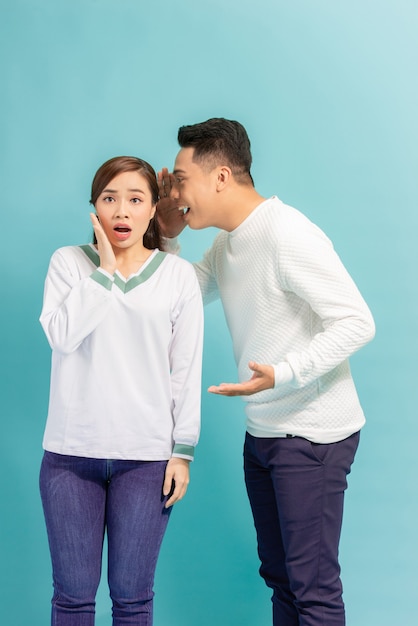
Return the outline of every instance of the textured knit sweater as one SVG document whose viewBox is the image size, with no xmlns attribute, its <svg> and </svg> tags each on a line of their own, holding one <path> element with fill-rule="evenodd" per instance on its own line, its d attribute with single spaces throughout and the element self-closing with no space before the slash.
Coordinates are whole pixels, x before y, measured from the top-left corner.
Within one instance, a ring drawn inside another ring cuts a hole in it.
<svg viewBox="0 0 418 626">
<path fill-rule="evenodd" d="M 138 272 L 126 279 L 117 271 L 113 277 L 98 269 L 100 260 L 94 246 L 62 247 L 52 256 L 45 284 L 44 303 L 40 320 L 52 349 L 52 364 L 49 409 L 43 444 L 46 450 L 61 454 L 96 458 L 142 460 L 165 460 L 173 456 L 192 459 L 200 428 L 201 361 L 203 323 L 201 293 L 192 266 L 183 259 L 155 250 Z"/>
<path fill-rule="evenodd" d="M 315 442 L 327 443 L 341 440 L 362 428 L 365 420 L 351 376 L 348 357 L 374 337 L 374 324 L 370 311 L 325 234 L 304 215 L 274 197 L 263 202 L 232 232 L 221 231 L 202 261 L 195 266 L 205 302 L 221 298 L 231 336 L 240 381 L 248 380 L 252 374 L 247 364 L 250 360 L 275 366 L 275 387 L 245 398 L 248 433 L 258 437 L 272 437 L 290 434 L 305 437 Z"/>
</svg>

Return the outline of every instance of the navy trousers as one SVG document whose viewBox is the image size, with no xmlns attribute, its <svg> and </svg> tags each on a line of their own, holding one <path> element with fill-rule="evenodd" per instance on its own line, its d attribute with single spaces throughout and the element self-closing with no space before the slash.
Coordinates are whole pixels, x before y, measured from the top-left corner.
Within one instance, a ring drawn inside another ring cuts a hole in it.
<svg viewBox="0 0 418 626">
<path fill-rule="evenodd" d="M 347 484 L 347 479 L 359 442 L 359 432 L 340 442 L 329 444 L 315 444 L 301 437 L 285 438 L 257 438 L 247 433 L 244 448 L 244 465 L 246 486 L 256 528 L 259 556 L 261 563 L 260 574 L 273 592 L 273 626 L 345 626 L 345 615 L 338 557 L 338 551 L 342 522 L 344 494 Z"/>
</svg>

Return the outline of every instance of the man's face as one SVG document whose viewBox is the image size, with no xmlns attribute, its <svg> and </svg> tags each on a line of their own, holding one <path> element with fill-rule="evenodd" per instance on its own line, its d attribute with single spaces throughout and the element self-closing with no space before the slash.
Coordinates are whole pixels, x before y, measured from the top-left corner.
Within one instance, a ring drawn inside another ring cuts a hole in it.
<svg viewBox="0 0 418 626">
<path fill-rule="evenodd" d="M 187 208 L 184 218 L 187 224 L 193 229 L 200 229 L 212 226 L 217 226 L 216 207 L 217 209 L 217 182 L 218 168 L 208 171 L 199 164 L 193 161 L 194 148 L 189 147 L 181 149 L 176 158 L 173 172 L 174 178 L 174 185 L 171 192 L 171 196 L 177 199 L 183 207 Z"/>
</svg>

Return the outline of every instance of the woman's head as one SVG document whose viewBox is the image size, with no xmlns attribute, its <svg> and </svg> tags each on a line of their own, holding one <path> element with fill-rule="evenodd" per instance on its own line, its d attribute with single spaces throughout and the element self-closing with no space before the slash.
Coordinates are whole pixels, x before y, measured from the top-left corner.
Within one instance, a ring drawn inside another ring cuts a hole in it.
<svg viewBox="0 0 418 626">
<path fill-rule="evenodd" d="M 126 156 L 119 156 L 108 160 L 97 170 L 92 183 L 90 203 L 95 206 L 98 199 L 103 191 L 115 177 L 126 172 L 135 172 L 144 178 L 150 191 L 153 205 L 156 205 L 159 199 L 159 191 L 157 179 L 155 171 L 149 163 L 136 157 Z M 144 246 L 149 249 L 161 248 L 162 244 L 162 239 L 157 218 L 152 218 L 143 239 Z"/>
</svg>

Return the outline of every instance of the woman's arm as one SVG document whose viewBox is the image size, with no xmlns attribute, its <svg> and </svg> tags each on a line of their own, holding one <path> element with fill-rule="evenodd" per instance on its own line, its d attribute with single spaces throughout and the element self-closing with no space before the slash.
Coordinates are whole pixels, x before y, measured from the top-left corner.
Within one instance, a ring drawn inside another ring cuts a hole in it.
<svg viewBox="0 0 418 626">
<path fill-rule="evenodd" d="M 40 321 L 52 349 L 65 354 L 75 351 L 86 337 L 98 326 L 107 313 L 111 304 L 113 279 L 102 270 L 94 270 L 91 275 L 84 277 L 80 275 L 75 257 L 77 249 L 66 248 L 56 251 L 52 257 L 45 282 L 43 307 L 41 312 Z"/>
<path fill-rule="evenodd" d="M 77 349 L 82 342 L 100 323 L 107 313 L 111 300 L 111 291 L 113 283 L 113 274 L 116 268 L 116 259 L 112 248 L 95 214 L 91 212 L 90 216 L 98 244 L 98 249 L 100 260 L 100 268 L 92 272 L 90 276 L 81 277 L 76 260 L 76 248 L 69 248 L 58 250 L 52 257 L 45 283 L 43 307 L 40 320 L 51 347 L 62 353 L 70 353 Z"/>
<path fill-rule="evenodd" d="M 173 456 L 192 460 L 194 449 L 200 435 L 201 382 L 203 339 L 203 309 L 200 289 L 193 269 L 190 265 L 186 267 L 187 273 L 185 285 L 177 302 L 170 349 L 171 384 L 172 388 L 174 431 L 173 429 L 174 447 Z"/>
</svg>

